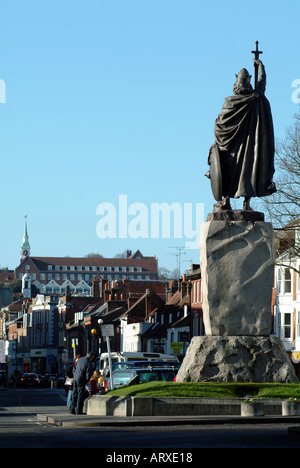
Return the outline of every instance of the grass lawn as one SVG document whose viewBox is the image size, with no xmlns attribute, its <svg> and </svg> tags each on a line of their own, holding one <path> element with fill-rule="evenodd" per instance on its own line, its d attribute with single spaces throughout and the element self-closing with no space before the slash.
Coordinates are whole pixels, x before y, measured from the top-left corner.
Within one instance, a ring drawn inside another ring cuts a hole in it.
<svg viewBox="0 0 300 468">
<path fill-rule="evenodd" d="M 180 397 L 184 398 L 191 397 L 216 398 L 242 398 L 248 395 L 257 398 L 270 398 L 287 399 L 291 397 L 300 399 L 300 384 L 276 384 L 270 383 L 266 384 L 250 383 L 187 383 L 165 382 L 151 382 L 137 385 L 125 386 L 107 393 L 107 395 L 124 396 L 137 396 L 160 397 Z"/>
</svg>

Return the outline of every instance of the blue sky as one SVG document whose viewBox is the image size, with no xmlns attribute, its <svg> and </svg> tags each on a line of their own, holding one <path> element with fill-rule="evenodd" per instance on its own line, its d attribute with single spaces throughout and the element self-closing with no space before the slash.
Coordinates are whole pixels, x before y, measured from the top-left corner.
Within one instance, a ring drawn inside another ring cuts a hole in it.
<svg viewBox="0 0 300 468">
<path fill-rule="evenodd" d="M 267 96 L 271 104 L 276 138 L 283 138 L 286 127 L 291 124 L 298 105 L 292 101 L 292 82 L 300 77 L 299 43 L 300 39 L 299 0 L 254 0 L 250 2 L 209 0 L 113 0 L 59 1 L 15 0 L 1 5 L 0 51 L 0 78 L 6 84 L 6 103 L 0 103 L 1 210 L 0 251 L 0 266 L 17 267 L 24 226 L 24 216 L 27 215 L 32 256 L 82 256 L 94 251 L 110 258 L 126 249 L 141 250 L 144 255 L 157 255 L 160 265 L 172 270 L 177 266 L 176 251 L 185 246 L 186 238 L 118 238 L 99 239 L 95 230 L 100 217 L 95 212 L 100 203 L 113 203 L 118 214 L 119 195 L 127 195 L 128 205 L 141 202 L 150 211 L 152 203 L 204 204 L 205 219 L 214 204 L 209 182 L 205 177 L 209 147 L 213 142 L 214 121 L 221 109 L 226 96 L 231 95 L 236 73 L 244 66 L 253 74 L 252 51 L 258 39 L 267 74 Z M 182 250 L 181 271 L 200 260 L 198 249 Z"/>
</svg>

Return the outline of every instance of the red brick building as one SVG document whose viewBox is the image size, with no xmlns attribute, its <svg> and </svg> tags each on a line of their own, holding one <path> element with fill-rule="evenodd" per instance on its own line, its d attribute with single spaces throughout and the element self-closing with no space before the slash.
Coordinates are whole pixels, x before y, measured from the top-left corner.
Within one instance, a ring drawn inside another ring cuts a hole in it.
<svg viewBox="0 0 300 468">
<path fill-rule="evenodd" d="M 25 273 L 29 273 L 31 278 L 31 284 L 35 285 L 39 291 L 45 294 L 64 294 L 68 286 L 71 294 L 75 292 L 79 295 L 92 296 L 92 282 L 95 277 L 106 277 L 108 281 L 124 280 L 126 278 L 135 281 L 152 281 L 158 279 L 158 262 L 156 257 L 144 257 L 139 250 L 133 254 L 128 250 L 126 258 L 113 258 L 91 257 L 76 258 L 74 257 L 32 257 L 28 255 L 22 260 L 20 264 L 15 270 L 15 279 L 21 279 Z"/>
</svg>

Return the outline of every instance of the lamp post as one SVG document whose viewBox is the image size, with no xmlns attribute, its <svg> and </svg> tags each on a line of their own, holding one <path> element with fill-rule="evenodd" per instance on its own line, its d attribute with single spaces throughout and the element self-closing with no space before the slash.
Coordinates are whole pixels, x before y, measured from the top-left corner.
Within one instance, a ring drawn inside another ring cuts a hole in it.
<svg viewBox="0 0 300 468">
<path fill-rule="evenodd" d="M 97 330 L 96 329 L 92 329 L 91 331 L 92 339 L 92 351 L 95 352 L 96 352 L 95 349 L 95 340 L 97 332 Z"/>
<path fill-rule="evenodd" d="M 110 341 L 110 336 L 114 336 L 114 329 L 113 325 L 103 325 L 103 320 L 99 318 L 98 323 L 101 327 L 102 336 L 106 338 L 109 365 L 110 375 L 110 379 L 111 389 L 113 389 L 113 383 L 112 364 L 111 358 Z"/>
</svg>

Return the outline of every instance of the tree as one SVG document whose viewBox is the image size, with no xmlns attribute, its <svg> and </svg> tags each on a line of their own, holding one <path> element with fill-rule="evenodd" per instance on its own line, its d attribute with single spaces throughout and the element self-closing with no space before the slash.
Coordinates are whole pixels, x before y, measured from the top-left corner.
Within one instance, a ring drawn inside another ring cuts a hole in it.
<svg viewBox="0 0 300 468">
<path fill-rule="evenodd" d="M 177 268 L 172 271 L 169 270 L 165 267 L 160 267 L 158 270 L 158 275 L 159 279 L 164 280 L 174 279 L 178 279 L 179 275 L 179 271 Z"/>
<path fill-rule="evenodd" d="M 291 259 L 300 256 L 300 246 L 295 235 L 295 231 L 300 230 L 300 110 L 293 116 L 294 120 L 294 124 L 287 128 L 284 140 L 276 142 L 275 165 L 275 175 L 274 179 L 277 187 L 277 192 L 270 196 L 262 199 L 262 203 L 263 209 L 272 223 L 276 234 L 278 253 L 284 251 L 289 251 Z"/>
<path fill-rule="evenodd" d="M 21 293 L 22 289 L 22 280 L 20 279 L 16 279 L 7 287 L 10 287 L 13 293 L 14 294 Z"/>
<path fill-rule="evenodd" d="M 98 253 L 92 253 L 94 252 L 87 254 L 86 253 L 85 258 L 104 258 L 103 255 L 102 255 Z"/>
</svg>

